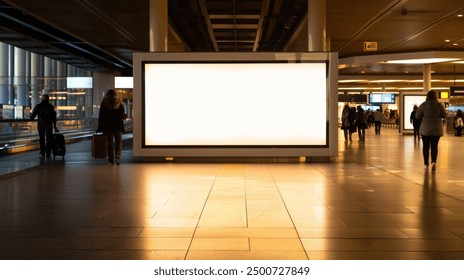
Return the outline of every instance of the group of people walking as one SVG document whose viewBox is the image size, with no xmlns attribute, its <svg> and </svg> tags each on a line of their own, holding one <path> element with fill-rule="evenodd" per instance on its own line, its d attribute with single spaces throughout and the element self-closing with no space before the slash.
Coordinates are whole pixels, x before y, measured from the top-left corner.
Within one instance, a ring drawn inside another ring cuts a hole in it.
<svg viewBox="0 0 464 280">
<path fill-rule="evenodd" d="M 108 165 L 120 164 L 120 160 L 122 148 L 122 135 L 124 132 L 124 126 L 123 121 L 127 116 L 122 101 L 117 95 L 114 89 L 110 89 L 106 93 L 100 105 L 97 133 L 98 131 L 106 135 L 107 145 L 107 153 Z M 31 119 L 38 118 L 38 130 L 40 142 L 40 155 L 43 157 L 50 157 L 53 143 L 53 131 L 58 132 L 56 125 L 56 111 L 54 106 L 48 102 L 50 98 L 48 94 L 43 94 L 41 97 L 41 102 L 34 107 L 31 115 Z"/>
<path fill-rule="evenodd" d="M 436 91 L 429 91 L 424 102 L 419 106 L 415 105 L 411 114 L 410 119 L 414 129 L 414 140 L 422 139 L 423 143 L 423 156 L 425 170 L 431 165 L 432 171 L 436 171 L 436 165 L 438 153 L 438 145 L 440 138 L 444 135 L 443 126 L 443 121 L 446 117 L 446 112 L 444 106 L 438 101 L 438 97 Z M 100 107 L 98 126 L 97 132 L 103 132 L 107 137 L 107 151 L 109 164 L 119 164 L 122 147 L 122 134 L 124 131 L 123 119 L 125 118 L 124 108 L 121 101 L 117 96 L 115 91 L 110 88 L 105 95 Z M 56 114 L 54 106 L 49 103 L 49 96 L 45 94 L 42 97 L 42 102 L 37 105 L 32 112 L 31 119 L 38 117 L 38 128 L 40 140 L 40 152 L 41 156 L 50 156 L 51 148 L 51 136 L 54 128 L 57 132 L 56 123 Z M 341 117 L 341 128 L 344 132 L 344 136 L 345 142 L 352 142 L 352 134 L 358 131 L 359 142 L 365 142 L 365 131 L 368 127 L 368 121 L 365 112 L 361 106 L 357 106 L 357 109 L 351 108 L 347 103 L 343 109 Z M 456 130 L 456 136 L 460 136 L 463 125 L 463 113 L 459 109 L 453 122 Z M 373 115 L 375 126 L 375 133 L 380 134 L 382 115 L 381 110 L 377 110 Z"/>
<path fill-rule="evenodd" d="M 427 169 L 431 166 L 431 170 L 435 173 L 438 154 L 438 144 L 440 139 L 444 134 L 443 121 L 446 117 L 446 112 L 444 107 L 438 100 L 438 96 L 436 92 L 432 90 L 427 92 L 426 99 L 422 104 L 414 106 L 413 111 L 409 117 L 414 128 L 414 141 L 422 139 L 423 143 L 423 147 L 422 151 L 424 163 L 424 168 Z M 367 128 L 366 119 L 363 109 L 359 106 L 355 109 L 346 104 L 343 109 L 341 119 L 342 123 L 341 128 L 344 132 L 345 142 L 352 141 L 352 133 L 358 131 L 359 138 L 359 142 L 365 142 L 365 128 Z M 455 127 L 457 136 L 461 134 L 463 116 L 462 111 L 458 110 L 455 119 Z M 380 130 L 382 114 L 379 109 L 373 114 L 375 121 L 375 127 L 376 134 L 380 134 Z"/>
<path fill-rule="evenodd" d="M 368 120 L 364 110 L 361 106 L 357 106 L 357 108 L 351 108 L 347 103 L 343 109 L 341 119 L 342 124 L 341 128 L 344 132 L 345 143 L 352 142 L 352 134 L 358 131 L 358 138 L 361 143 L 365 141 L 365 131 L 368 127 Z M 377 121 L 375 121 L 376 129 L 377 133 Z M 379 122 L 379 128 L 380 126 L 380 120 Z M 380 127 L 379 130 L 380 133 Z"/>
</svg>

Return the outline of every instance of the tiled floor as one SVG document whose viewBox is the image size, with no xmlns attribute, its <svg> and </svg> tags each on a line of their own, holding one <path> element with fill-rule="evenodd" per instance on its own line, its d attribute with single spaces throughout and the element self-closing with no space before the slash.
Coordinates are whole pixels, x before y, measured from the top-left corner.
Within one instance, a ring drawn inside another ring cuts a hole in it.
<svg viewBox="0 0 464 280">
<path fill-rule="evenodd" d="M 375 135 L 372 129 L 367 132 L 365 143 L 339 141 L 339 155 L 329 163 L 153 163 L 132 160 L 130 148 L 124 151 L 123 162 L 120 166 L 107 166 L 103 160 L 91 159 L 89 141 L 70 145 L 64 162 L 59 159 L 41 162 L 35 153 L 0 157 L 1 166 L 25 166 L 13 174 L 4 171 L 0 177 L 0 259 L 9 259 L 209 259 L 464 259 L 464 139 L 448 135 L 441 139 L 437 173 L 425 170 L 422 163 L 421 144 L 413 141 L 412 136 L 401 136 L 393 129 L 383 128 L 381 135 Z"/>
</svg>

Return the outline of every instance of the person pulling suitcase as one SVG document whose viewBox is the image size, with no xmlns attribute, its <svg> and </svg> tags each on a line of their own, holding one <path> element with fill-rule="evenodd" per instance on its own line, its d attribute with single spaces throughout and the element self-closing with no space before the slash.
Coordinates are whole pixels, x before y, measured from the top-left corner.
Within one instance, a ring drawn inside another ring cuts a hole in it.
<svg viewBox="0 0 464 280">
<path fill-rule="evenodd" d="M 58 132 L 56 125 L 56 114 L 55 107 L 49 103 L 49 95 L 44 93 L 41 97 L 41 102 L 35 106 L 31 114 L 30 119 L 32 120 L 38 117 L 38 123 L 37 127 L 39 135 L 40 149 L 40 156 L 50 158 L 53 142 L 53 129 Z"/>
</svg>

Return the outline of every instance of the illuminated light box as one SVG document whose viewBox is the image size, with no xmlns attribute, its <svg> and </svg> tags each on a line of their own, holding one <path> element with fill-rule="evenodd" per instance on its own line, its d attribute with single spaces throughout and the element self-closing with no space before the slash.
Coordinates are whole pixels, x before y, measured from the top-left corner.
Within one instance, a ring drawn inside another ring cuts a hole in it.
<svg viewBox="0 0 464 280">
<path fill-rule="evenodd" d="M 270 60 L 269 54 L 216 54 L 182 55 L 154 53 L 134 56 L 135 65 L 134 78 L 134 124 L 140 123 L 140 127 L 134 127 L 134 156 L 154 155 L 175 156 L 238 156 L 257 155 L 276 156 L 309 154 L 308 149 L 322 148 L 329 149 L 330 139 L 329 119 L 332 114 L 336 122 L 337 88 L 329 84 L 330 61 L 328 53 L 308 54 L 295 59 L 295 54 L 272 55 Z M 332 95 L 335 110 L 330 110 L 329 101 L 330 92 L 329 88 L 333 88 Z M 335 126 L 335 135 L 331 141 L 337 140 Z"/>
<path fill-rule="evenodd" d="M 395 93 L 381 92 L 374 92 L 369 94 L 369 103 L 373 103 L 390 104 L 395 104 Z"/>
<path fill-rule="evenodd" d="M 92 89 L 93 87 L 93 82 L 92 77 L 67 77 L 67 88 L 70 89 Z"/>
<path fill-rule="evenodd" d="M 369 97 L 370 97 L 369 100 L 370 103 L 382 103 L 382 94 L 380 93 L 371 93 Z"/>
<path fill-rule="evenodd" d="M 315 81 L 326 81 L 326 63 L 281 64 L 277 63 L 199 63 L 189 64 L 183 63 L 167 64 L 145 63 L 145 134 L 144 141 L 146 146 L 193 146 L 282 145 L 327 145 L 327 130 L 325 125 L 327 117 L 327 103 L 326 84 Z M 311 104 L 320 104 L 324 106 L 311 107 Z"/>
<path fill-rule="evenodd" d="M 117 76 L 114 78 L 115 88 L 116 89 L 132 89 L 133 87 L 133 77 L 129 77 Z"/>
<path fill-rule="evenodd" d="M 414 105 L 420 106 L 426 99 L 426 98 L 425 94 L 403 94 L 403 101 L 402 103 L 403 109 L 402 111 L 404 112 L 403 117 L 403 129 L 406 130 L 412 130 L 412 132 L 414 128 L 413 126 L 410 122 L 410 117 L 413 110 Z"/>
</svg>

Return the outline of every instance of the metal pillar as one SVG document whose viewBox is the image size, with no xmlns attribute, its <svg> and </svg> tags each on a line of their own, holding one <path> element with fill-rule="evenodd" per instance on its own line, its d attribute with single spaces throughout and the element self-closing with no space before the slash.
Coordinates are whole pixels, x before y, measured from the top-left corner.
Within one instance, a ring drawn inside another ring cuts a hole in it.
<svg viewBox="0 0 464 280">
<path fill-rule="evenodd" d="M 0 42 L 0 104 L 10 104 L 9 99 L 10 96 L 9 89 L 9 45 Z M 2 117 L 1 115 L 0 118 Z"/>
<path fill-rule="evenodd" d="M 26 57 L 27 59 L 26 51 L 19 48 L 15 48 L 15 54 L 14 58 L 15 62 L 14 75 L 14 79 L 13 79 L 15 91 L 16 107 L 15 118 L 22 119 L 25 117 L 24 111 L 24 107 L 29 106 L 29 101 L 28 86 L 26 82 L 27 80 L 27 64 Z"/>
<path fill-rule="evenodd" d="M 67 72 L 67 65 L 61 61 L 57 61 L 56 64 L 56 88 L 57 94 L 56 96 L 60 98 L 56 101 L 56 106 L 65 106 L 67 103 L 68 94 L 64 94 L 67 90 L 67 82 L 66 78 Z M 60 110 L 60 114 L 61 118 L 67 118 L 69 113 L 68 111 Z M 58 112 L 58 107 L 57 109 L 57 114 Z"/>
<path fill-rule="evenodd" d="M 43 57 L 40 55 L 33 53 L 31 53 L 31 108 L 34 108 L 40 101 L 41 89 L 43 86 L 40 81 L 39 78 L 43 77 Z"/>
<path fill-rule="evenodd" d="M 76 67 L 72 65 L 67 65 L 66 76 L 69 77 L 77 77 L 77 67 Z M 69 94 L 67 96 L 66 105 L 69 106 L 77 106 L 77 96 L 73 94 Z M 66 89 L 68 92 L 69 93 L 69 91 L 66 87 Z M 67 86 L 66 84 L 65 87 Z M 76 115 L 77 117 L 77 112 Z"/>
</svg>

